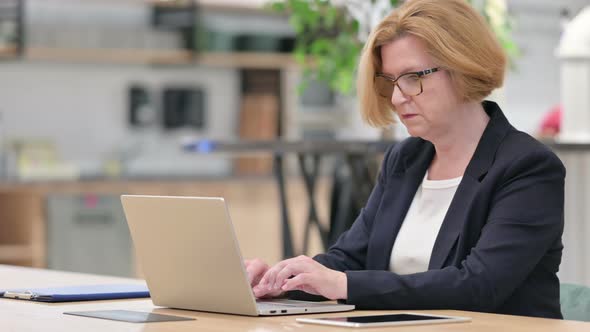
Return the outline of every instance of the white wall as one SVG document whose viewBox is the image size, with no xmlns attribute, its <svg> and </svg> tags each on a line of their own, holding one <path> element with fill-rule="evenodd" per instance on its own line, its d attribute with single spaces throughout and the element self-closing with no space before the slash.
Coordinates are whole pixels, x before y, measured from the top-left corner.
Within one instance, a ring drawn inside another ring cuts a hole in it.
<svg viewBox="0 0 590 332">
<path fill-rule="evenodd" d="M 141 156 L 129 165 L 136 172 L 142 173 L 171 171 L 176 174 L 200 172 L 205 169 L 226 171 L 229 166 L 215 163 L 212 157 L 199 158 L 185 155 L 178 151 L 178 140 L 182 135 L 189 134 L 228 139 L 236 137 L 237 116 L 239 108 L 239 77 L 236 70 L 195 67 L 157 68 L 142 66 L 60 64 L 39 62 L 0 62 L 0 110 L 3 114 L 1 125 L 7 137 L 44 137 L 55 140 L 64 158 L 80 162 L 87 172 L 97 171 L 101 160 L 122 146 L 143 142 Z M 589 0 L 508 0 L 509 6 L 516 20 L 514 36 L 523 53 L 516 63 L 516 68 L 508 73 L 504 91 L 502 106 L 511 122 L 520 129 L 534 134 L 544 113 L 560 101 L 559 90 L 559 62 L 553 53 L 560 36 L 560 9 L 567 6 L 574 14 Z M 95 42 L 105 46 L 154 47 L 168 47 L 177 42 L 169 35 L 155 34 L 155 39 L 145 38 L 144 42 L 136 41 L 132 34 L 144 38 L 146 32 L 134 27 L 147 26 L 149 13 L 139 2 L 91 1 L 87 3 L 73 0 L 32 0 L 28 2 L 29 18 L 29 42 L 47 46 L 54 46 L 69 42 L 81 47 L 93 46 Z M 146 85 L 158 93 L 165 84 L 186 84 L 202 86 L 207 90 L 207 111 L 211 126 L 207 132 L 178 132 L 166 135 L 156 127 L 140 132 L 126 127 L 127 87 L 134 82 Z M 64 37 L 63 30 L 50 31 L 46 28 L 55 24 L 55 17 L 62 17 L 66 27 L 70 26 L 82 36 L 92 39 L 90 33 L 98 26 L 106 30 L 88 45 L 74 34 Z M 220 27 L 226 22 L 235 28 L 239 18 L 230 15 L 225 18 L 207 17 L 211 24 Z M 108 26 L 101 23 L 107 13 L 110 17 Z M 284 25 L 274 22 L 274 27 L 284 30 Z M 114 40 L 119 44 L 109 45 L 113 40 L 119 33 L 122 37 Z M 251 26 L 243 29 L 256 30 L 256 24 Z M 99 18 L 93 17 L 91 13 L 100 13 Z M 64 10 L 69 14 L 64 17 L 60 13 Z M 118 29 L 108 30 L 109 25 Z"/>
<path fill-rule="evenodd" d="M 211 157 L 199 158 L 180 152 L 179 138 L 188 135 L 221 139 L 230 139 L 236 137 L 239 87 L 237 70 L 193 67 L 152 68 L 145 66 L 90 65 L 21 62 L 9 63 L 0 63 L 0 109 L 2 113 L 2 125 L 6 138 L 48 138 L 55 142 L 64 158 L 79 162 L 86 172 L 93 172 L 112 151 L 141 140 L 141 157 L 130 165 L 135 173 L 163 172 L 167 170 L 175 174 L 207 173 L 227 172 L 229 165 L 217 162 Z M 140 83 L 155 92 L 152 96 L 157 100 L 160 96 L 161 88 L 166 85 L 184 85 L 204 88 L 206 94 L 206 114 L 208 126 L 204 131 L 180 130 L 166 133 L 156 125 L 140 131 L 127 126 L 127 89 L 131 83 Z"/>
<path fill-rule="evenodd" d="M 508 0 L 509 9 L 515 18 L 514 33 L 514 38 L 523 55 L 517 59 L 514 69 L 509 71 L 506 78 L 504 93 L 504 101 L 501 105 L 507 116 L 514 126 L 529 133 L 536 133 L 543 116 L 553 106 L 560 102 L 560 80 L 559 61 L 553 53 L 558 44 L 561 32 L 560 17 L 561 8 L 568 8 L 573 15 L 586 5 L 590 5 L 590 0 L 563 0 L 559 1 L 545 0 Z"/>
<path fill-rule="evenodd" d="M 64 159 L 78 163 L 83 172 L 90 175 L 99 172 L 103 162 L 122 150 L 132 150 L 137 156 L 127 165 L 134 175 L 169 173 L 174 175 L 215 174 L 228 174 L 231 165 L 225 157 L 187 155 L 180 150 L 179 140 L 186 135 L 218 139 L 231 139 L 236 137 L 239 106 L 239 72 L 235 69 L 211 68 L 194 66 L 152 67 L 146 65 L 78 64 L 44 62 L 0 61 L 0 138 L 43 138 L 54 142 Z M 67 0 L 28 0 L 26 8 L 27 46 L 67 48 L 123 48 L 128 49 L 179 48 L 180 42 L 177 33 L 156 30 L 150 27 L 151 11 L 144 1 L 95 0 L 91 1 Z M 165 132 L 157 125 L 139 130 L 127 126 L 128 87 L 135 83 L 145 86 L 153 92 L 152 96 L 158 108 L 163 86 L 173 85 L 203 88 L 206 94 L 206 129 L 199 131 L 186 129 Z"/>
</svg>

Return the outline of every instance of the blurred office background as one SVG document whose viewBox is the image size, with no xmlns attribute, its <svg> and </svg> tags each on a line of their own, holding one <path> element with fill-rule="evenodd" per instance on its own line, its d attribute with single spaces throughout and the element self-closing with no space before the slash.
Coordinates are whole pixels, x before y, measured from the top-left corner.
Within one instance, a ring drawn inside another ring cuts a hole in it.
<svg viewBox="0 0 590 332">
<path fill-rule="evenodd" d="M 289 205 L 288 220 L 292 233 L 292 253 L 314 254 L 323 250 L 325 234 L 310 226 L 309 239 L 304 239 L 309 219 L 317 220 L 324 232 L 346 204 L 334 202 L 334 194 L 341 194 L 343 183 L 335 190 L 336 167 L 345 163 L 346 150 L 328 155 L 318 171 L 315 190 L 310 191 L 294 153 L 284 153 L 286 203 L 281 201 L 271 153 L 260 152 L 254 157 L 239 151 L 215 153 L 216 142 L 279 141 L 374 141 L 381 138 L 380 133 L 359 125 L 353 100 L 332 92 L 325 83 L 311 82 L 307 90 L 297 93 L 303 70 L 292 57 L 295 35 L 288 16 L 264 9 L 265 0 L 154 1 L 139 0 L 0 0 L 0 264 L 17 264 L 65 270 L 129 276 L 139 275 L 118 195 L 126 193 L 169 195 L 223 196 L 227 200 L 243 255 L 275 262 L 284 257 L 284 206 Z M 494 94 L 514 126 L 538 137 L 546 114 L 563 103 L 562 60 L 556 54 L 565 23 L 590 4 L 587 0 L 507 0 L 508 9 L 514 21 L 512 35 L 522 54 L 515 59 L 503 88 Z M 584 253 L 589 252 L 590 212 L 585 210 L 590 188 L 584 145 L 561 150 L 558 144 L 551 143 L 568 167 L 568 188 L 564 262 L 560 276 L 566 281 L 590 285 L 590 262 Z M 395 127 L 391 139 L 404 138 L 404 128 Z M 189 142 L 200 142 L 195 149 L 185 149 Z M 590 93 L 588 84 L 579 96 Z"/>
</svg>

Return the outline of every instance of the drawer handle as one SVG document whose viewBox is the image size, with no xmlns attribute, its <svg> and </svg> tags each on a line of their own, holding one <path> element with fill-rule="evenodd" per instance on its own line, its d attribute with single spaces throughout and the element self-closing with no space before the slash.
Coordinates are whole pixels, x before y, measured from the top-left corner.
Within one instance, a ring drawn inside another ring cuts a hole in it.
<svg viewBox="0 0 590 332">
<path fill-rule="evenodd" d="M 112 215 L 108 213 L 98 214 L 78 213 L 75 217 L 75 223 L 81 225 L 108 225 L 114 223 L 114 219 Z"/>
</svg>

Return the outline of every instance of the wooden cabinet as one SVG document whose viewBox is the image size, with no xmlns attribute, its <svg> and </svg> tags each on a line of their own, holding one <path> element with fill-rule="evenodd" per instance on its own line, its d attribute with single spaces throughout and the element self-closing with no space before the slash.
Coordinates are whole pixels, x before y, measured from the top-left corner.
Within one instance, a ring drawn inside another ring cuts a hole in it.
<svg viewBox="0 0 590 332">
<path fill-rule="evenodd" d="M 0 192 L 0 262 L 8 264 L 21 265 L 37 267 L 45 267 L 45 230 L 43 197 L 35 192 L 24 190 L 17 190 L 10 192 Z"/>
<path fill-rule="evenodd" d="M 244 257 L 258 257 L 270 263 L 278 262 L 282 257 L 280 213 L 277 187 L 274 179 L 270 177 L 258 178 L 230 178 L 221 180 L 159 181 L 105 181 L 40 183 L 32 184 L 0 184 L 0 264 L 46 267 L 47 261 L 47 217 L 46 198 L 52 195 L 67 195 L 78 196 L 86 194 L 95 195 L 145 194 L 158 195 L 211 196 L 222 197 L 226 199 L 238 241 Z M 295 243 L 301 242 L 307 205 L 303 183 L 298 178 L 288 179 L 288 196 L 291 209 L 291 222 Z M 328 185 L 327 181 L 320 181 L 318 197 L 327 197 Z M 312 251 L 319 252 L 321 247 L 318 237 L 313 235 L 311 245 Z M 327 212 L 327 201 L 320 201 L 318 206 L 323 217 Z"/>
</svg>

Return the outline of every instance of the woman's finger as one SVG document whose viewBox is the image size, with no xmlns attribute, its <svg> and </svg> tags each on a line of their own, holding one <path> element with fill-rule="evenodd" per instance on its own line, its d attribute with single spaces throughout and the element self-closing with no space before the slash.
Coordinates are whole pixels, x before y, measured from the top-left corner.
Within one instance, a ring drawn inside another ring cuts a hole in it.
<svg viewBox="0 0 590 332">
<path fill-rule="evenodd" d="M 260 286 L 256 286 L 252 288 L 254 295 L 257 298 L 261 298 L 268 294 L 269 291 L 265 288 Z"/>
<path fill-rule="evenodd" d="M 253 286 L 257 285 L 260 281 L 260 280 L 268 269 L 268 266 L 265 264 L 249 264 L 246 268 L 246 270 L 248 277 L 250 285 Z"/>
<path fill-rule="evenodd" d="M 275 281 L 272 288 L 275 289 L 280 289 L 285 281 L 287 279 L 293 275 L 299 274 L 298 273 L 298 268 L 296 267 L 297 263 L 292 263 L 292 264 L 285 266 L 282 270 L 278 272 L 276 276 Z"/>
<path fill-rule="evenodd" d="M 316 287 L 313 283 L 314 279 L 313 277 L 313 273 L 302 273 L 292 278 L 287 280 L 281 289 L 283 291 L 302 290 L 312 294 L 319 295 L 314 291 Z"/>
<path fill-rule="evenodd" d="M 285 281 L 292 277 L 302 273 L 308 272 L 312 272 L 316 267 L 313 262 L 304 259 L 300 259 L 288 265 L 279 272 L 276 276 L 275 284 L 275 288 L 279 289 L 284 285 Z"/>
<path fill-rule="evenodd" d="M 266 287 L 270 287 L 274 286 L 276 277 L 276 274 L 282 270 L 283 268 L 297 259 L 297 257 L 281 261 L 267 271 L 264 276 L 260 281 L 260 285 Z"/>
<path fill-rule="evenodd" d="M 256 286 L 252 288 L 254 295 L 257 298 L 269 298 L 281 296 L 284 293 L 281 291 L 272 291 L 265 288 L 265 287 Z"/>
<path fill-rule="evenodd" d="M 269 269 L 268 269 L 262 278 L 260 282 L 260 286 L 265 287 L 270 289 L 270 285 L 274 284 L 275 277 L 278 272 L 282 269 L 283 265 L 279 263 Z"/>
</svg>

